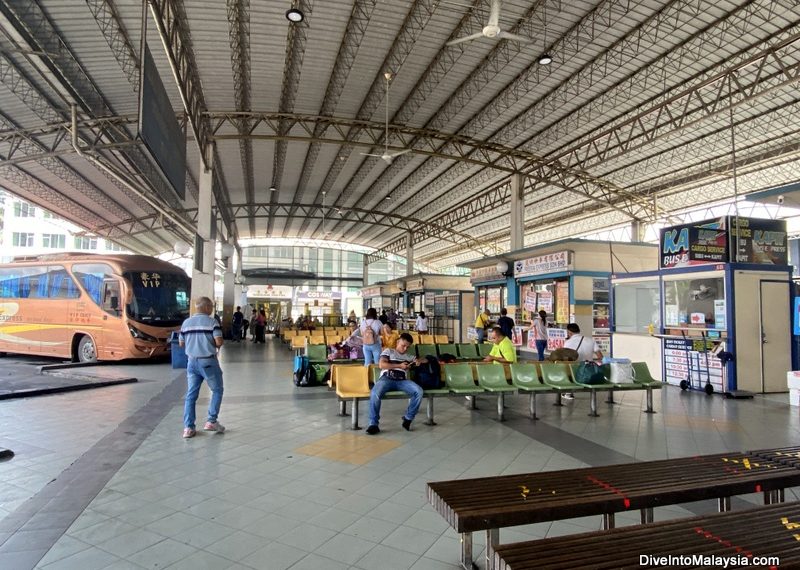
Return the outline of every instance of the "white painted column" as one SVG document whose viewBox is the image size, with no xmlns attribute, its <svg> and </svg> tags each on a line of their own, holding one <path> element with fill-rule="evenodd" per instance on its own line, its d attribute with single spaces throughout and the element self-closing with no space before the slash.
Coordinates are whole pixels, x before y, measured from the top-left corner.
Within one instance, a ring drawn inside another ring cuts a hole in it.
<svg viewBox="0 0 800 570">
<path fill-rule="evenodd" d="M 208 152 L 208 170 L 204 168 L 201 160 L 199 179 L 197 235 L 195 245 L 202 243 L 203 252 L 198 252 L 196 246 L 194 254 L 194 265 L 192 273 L 192 285 L 191 296 L 193 300 L 201 296 L 205 296 L 214 299 L 214 256 L 215 252 L 214 219 L 212 208 L 213 202 L 212 186 L 213 182 L 213 153 L 210 146 Z M 190 310 L 194 311 L 194 302 Z"/>
<path fill-rule="evenodd" d="M 223 331 L 227 333 L 228 331 L 232 330 L 232 318 L 235 307 L 236 300 L 235 289 L 235 276 L 233 262 L 233 256 L 226 259 L 226 267 L 223 284 L 224 288 L 223 293 Z"/>
<path fill-rule="evenodd" d="M 515 251 L 524 248 L 524 192 L 523 175 L 519 173 L 514 173 L 511 177 L 511 196 L 510 243 L 510 250 Z"/>
<path fill-rule="evenodd" d="M 414 274 L 414 258 L 413 237 L 412 233 L 409 231 L 406 236 L 406 265 L 407 267 L 406 272 L 406 276 L 410 276 Z"/>
<path fill-rule="evenodd" d="M 641 242 L 645 241 L 645 235 L 647 227 L 645 223 L 639 220 L 633 220 L 631 223 L 631 242 Z"/>
<path fill-rule="evenodd" d="M 368 262 L 366 253 L 363 257 L 363 270 L 362 275 L 363 285 L 361 286 L 365 287 L 369 285 L 368 278 L 369 271 L 368 269 L 369 265 Z"/>
</svg>

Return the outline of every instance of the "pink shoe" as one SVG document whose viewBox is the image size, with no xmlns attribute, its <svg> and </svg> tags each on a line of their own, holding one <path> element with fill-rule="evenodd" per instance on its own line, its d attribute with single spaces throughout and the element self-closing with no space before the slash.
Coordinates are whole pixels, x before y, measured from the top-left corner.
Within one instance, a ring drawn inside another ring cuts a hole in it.
<svg viewBox="0 0 800 570">
<path fill-rule="evenodd" d="M 226 428 L 218 422 L 206 422 L 203 429 L 206 431 L 211 431 L 219 433 L 224 433 Z"/>
<path fill-rule="evenodd" d="M 196 434 L 196 430 L 191 428 L 185 428 L 183 432 L 183 438 L 186 439 L 194 437 Z"/>
</svg>

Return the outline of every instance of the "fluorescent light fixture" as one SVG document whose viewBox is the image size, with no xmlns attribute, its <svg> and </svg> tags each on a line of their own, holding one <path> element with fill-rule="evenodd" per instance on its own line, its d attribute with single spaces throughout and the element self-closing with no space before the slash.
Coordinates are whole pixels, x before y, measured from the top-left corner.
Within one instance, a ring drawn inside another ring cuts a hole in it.
<svg viewBox="0 0 800 570">
<path fill-rule="evenodd" d="M 286 11 L 285 16 L 290 22 L 295 23 L 301 23 L 304 19 L 304 13 L 300 10 L 296 8 L 292 8 Z"/>
<path fill-rule="evenodd" d="M 544 53 L 539 57 L 538 62 L 541 65 L 548 65 L 552 63 L 553 59 L 553 57 L 548 53 Z"/>
<path fill-rule="evenodd" d="M 273 186 L 272 185 L 269 189 L 270 192 L 274 192 L 278 190 Z"/>
</svg>

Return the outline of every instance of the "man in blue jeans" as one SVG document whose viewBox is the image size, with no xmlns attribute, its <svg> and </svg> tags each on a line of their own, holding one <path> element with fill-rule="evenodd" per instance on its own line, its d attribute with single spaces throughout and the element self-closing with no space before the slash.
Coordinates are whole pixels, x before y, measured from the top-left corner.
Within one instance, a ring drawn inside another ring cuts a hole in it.
<svg viewBox="0 0 800 570">
<path fill-rule="evenodd" d="M 423 391 L 421 387 L 407 378 L 407 371 L 411 364 L 418 364 L 422 362 L 407 352 L 413 341 L 412 337 L 407 333 L 402 333 L 395 348 L 386 348 L 381 354 L 379 365 L 383 372 L 371 391 L 369 415 L 369 425 L 366 431 L 370 436 L 380 433 L 379 424 L 381 401 L 382 397 L 389 391 L 402 391 L 410 396 L 409 404 L 405 414 L 402 418 L 402 427 L 408 431 L 419 409 L 423 395 Z"/>
<path fill-rule="evenodd" d="M 196 313 L 186 320 L 182 325 L 179 338 L 180 346 L 184 347 L 188 358 L 187 374 L 188 388 L 185 400 L 183 438 L 191 438 L 196 435 L 195 422 L 195 407 L 201 385 L 204 379 L 213 393 L 208 410 L 208 416 L 203 430 L 220 433 L 226 430 L 217 420 L 223 393 L 223 376 L 217 357 L 217 349 L 223 345 L 223 337 L 221 328 L 217 321 L 211 316 L 213 312 L 213 302 L 207 297 L 199 297 L 195 302 Z"/>
</svg>

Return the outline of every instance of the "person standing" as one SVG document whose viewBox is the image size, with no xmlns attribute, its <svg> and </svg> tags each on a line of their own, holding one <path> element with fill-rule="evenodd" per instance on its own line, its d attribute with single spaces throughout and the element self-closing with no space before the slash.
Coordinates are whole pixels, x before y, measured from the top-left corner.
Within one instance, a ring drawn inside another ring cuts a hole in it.
<svg viewBox="0 0 800 570">
<path fill-rule="evenodd" d="M 501 317 L 498 319 L 496 324 L 500 327 L 502 331 L 504 336 L 510 340 L 513 336 L 513 331 L 515 324 L 512 318 L 508 317 L 506 308 L 501 308 Z"/>
<path fill-rule="evenodd" d="M 428 324 L 426 316 L 424 311 L 420 311 L 416 320 L 415 325 L 415 330 L 420 334 L 427 334 L 428 330 Z"/>
<path fill-rule="evenodd" d="M 196 403 L 202 382 L 206 381 L 212 393 L 212 397 L 209 404 L 207 420 L 203 430 L 221 433 L 225 432 L 225 427 L 218 422 L 218 418 L 223 394 L 223 376 L 217 357 L 218 350 L 223 344 L 222 329 L 211 315 L 213 311 L 213 302 L 207 297 L 199 297 L 195 302 L 196 313 L 182 323 L 179 339 L 180 346 L 184 347 L 188 358 L 187 373 L 188 389 L 185 397 L 183 438 L 193 438 L 196 434 Z"/>
<path fill-rule="evenodd" d="M 387 310 L 383 309 L 380 316 L 379 315 L 379 320 L 383 326 L 384 325 L 387 324 L 388 320 L 388 316 L 386 311 Z"/>
<path fill-rule="evenodd" d="M 241 306 L 237 306 L 232 318 L 232 341 L 237 342 L 241 341 L 243 322 L 244 324 L 244 315 L 241 310 Z"/>
<path fill-rule="evenodd" d="M 487 307 L 483 312 L 479 313 L 475 323 L 475 327 L 477 335 L 477 340 L 478 344 L 482 344 L 484 342 L 486 330 L 489 326 L 491 314 Z"/>
<path fill-rule="evenodd" d="M 266 316 L 264 309 L 260 309 L 256 317 L 255 332 L 254 343 L 265 343 L 265 338 Z"/>
<path fill-rule="evenodd" d="M 402 333 L 395 349 L 385 349 L 380 355 L 380 366 L 382 373 L 372 389 L 370 398 L 369 423 L 366 433 L 372 435 L 380 433 L 379 422 L 382 397 L 388 392 L 398 390 L 403 392 L 410 396 L 408 408 L 402 418 L 402 427 L 409 432 L 411 425 L 419 409 L 423 396 L 423 389 L 416 383 L 407 379 L 407 370 L 411 364 L 419 364 L 423 362 L 407 352 L 413 341 L 411 335 L 407 333 Z"/>
<path fill-rule="evenodd" d="M 538 353 L 538 357 L 539 361 L 544 361 L 545 357 L 545 350 L 547 346 L 547 315 L 544 310 L 540 310 L 538 314 L 531 323 L 531 328 L 529 334 L 533 335 L 535 341 L 535 345 Z"/>
<path fill-rule="evenodd" d="M 381 324 L 378 318 L 376 308 L 369 308 L 364 319 L 362 321 L 360 327 L 360 333 L 363 343 L 364 365 L 368 366 L 373 363 L 378 364 L 381 352 Z"/>
</svg>

